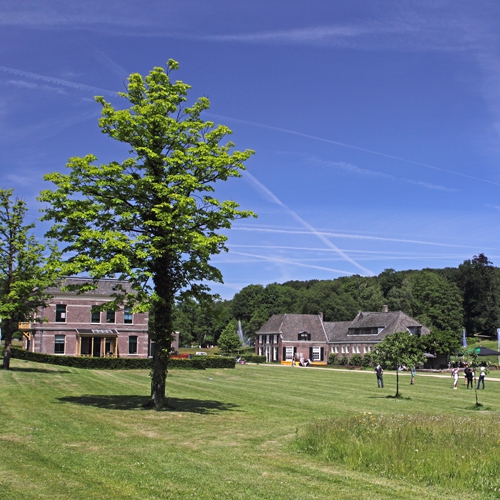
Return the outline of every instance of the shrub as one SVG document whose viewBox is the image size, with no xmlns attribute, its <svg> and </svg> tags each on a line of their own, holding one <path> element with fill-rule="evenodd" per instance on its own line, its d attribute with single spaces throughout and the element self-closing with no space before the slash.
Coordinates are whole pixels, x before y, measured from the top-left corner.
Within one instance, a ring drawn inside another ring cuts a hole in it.
<svg viewBox="0 0 500 500">
<path fill-rule="evenodd" d="M 241 356 L 242 360 L 245 360 L 246 362 L 253 363 L 265 363 L 266 361 L 266 357 L 252 354 L 246 354 Z"/>
<path fill-rule="evenodd" d="M 362 359 L 362 363 L 361 363 L 363 367 L 369 367 L 373 366 L 373 357 L 371 353 L 369 352 L 365 354 Z"/>
<path fill-rule="evenodd" d="M 339 364 L 345 366 L 346 364 L 347 366 L 349 361 L 346 355 L 345 354 L 340 358 L 339 363 Z"/>
<path fill-rule="evenodd" d="M 108 357 L 104 358 L 61 356 L 31 352 L 18 348 L 12 348 L 12 358 L 36 362 L 87 369 L 104 369 L 108 370 L 121 369 L 150 369 L 152 364 L 152 360 L 148 358 L 116 358 Z M 168 368 L 193 369 L 220 368 L 235 368 L 235 358 L 223 357 L 198 357 L 189 359 L 169 359 Z"/>
<path fill-rule="evenodd" d="M 335 353 L 331 352 L 329 355 L 328 360 L 328 364 L 332 365 L 337 364 L 338 360 L 338 355 Z"/>
<path fill-rule="evenodd" d="M 350 357 L 349 364 L 353 366 L 361 366 L 362 362 L 362 357 L 361 355 L 356 353 L 357 354 L 354 354 Z"/>
</svg>

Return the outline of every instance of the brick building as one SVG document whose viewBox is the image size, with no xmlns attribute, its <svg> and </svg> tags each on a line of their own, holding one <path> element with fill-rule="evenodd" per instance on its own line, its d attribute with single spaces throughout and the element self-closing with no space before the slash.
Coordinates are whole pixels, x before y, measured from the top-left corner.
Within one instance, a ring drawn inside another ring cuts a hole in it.
<svg viewBox="0 0 500 500">
<path fill-rule="evenodd" d="M 114 279 L 105 279 L 99 280 L 97 289 L 80 294 L 74 292 L 61 290 L 63 286 L 88 282 L 89 278 L 68 277 L 61 282 L 60 286 L 48 289 L 47 292 L 53 297 L 49 305 L 39 312 L 40 317 L 46 320 L 42 323 L 29 323 L 20 325 L 20 329 L 23 333 L 23 347 L 29 351 L 70 356 L 83 356 L 102 357 L 106 356 L 143 358 L 151 355 L 151 345 L 148 334 L 148 313 L 134 313 L 127 307 L 116 310 L 95 311 L 94 307 L 110 302 L 116 286 L 120 284 L 126 289 L 130 286 L 128 283 Z"/>
<path fill-rule="evenodd" d="M 349 358 L 354 354 L 363 355 L 370 352 L 387 336 L 399 331 L 407 331 L 414 335 L 424 335 L 429 333 L 429 329 L 401 311 L 389 311 L 385 305 L 381 312 L 359 312 L 352 321 L 330 322 L 323 322 L 323 315 L 291 314 L 274 315 L 261 327 L 256 336 L 255 349 L 256 354 L 266 356 L 266 361 L 290 364 L 293 359 L 297 361 L 310 359 L 313 364 L 327 364 L 330 352 Z"/>
</svg>

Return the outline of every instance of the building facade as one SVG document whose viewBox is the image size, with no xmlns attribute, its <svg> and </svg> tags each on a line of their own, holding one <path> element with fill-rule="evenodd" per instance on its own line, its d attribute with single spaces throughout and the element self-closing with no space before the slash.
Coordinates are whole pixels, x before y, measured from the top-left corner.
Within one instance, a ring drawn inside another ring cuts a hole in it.
<svg viewBox="0 0 500 500">
<path fill-rule="evenodd" d="M 399 331 L 407 331 L 413 335 L 424 335 L 429 333 L 429 329 L 401 311 L 388 311 L 385 305 L 381 312 L 360 312 L 352 321 L 332 322 L 324 322 L 322 314 L 317 315 L 289 314 L 273 315 L 261 328 L 256 334 L 255 350 L 256 354 L 266 356 L 266 361 L 289 364 L 293 361 L 309 360 L 313 364 L 327 364 L 330 353 L 349 358 L 354 354 L 364 355 L 374 350 L 375 346 L 387 336 Z"/>
<path fill-rule="evenodd" d="M 128 283 L 114 279 L 105 279 L 99 280 L 97 289 L 80 294 L 73 291 L 62 291 L 63 286 L 87 283 L 89 278 L 69 277 L 62 280 L 60 286 L 46 290 L 53 298 L 48 306 L 39 311 L 39 316 L 45 320 L 41 323 L 36 322 L 19 325 L 23 334 L 23 347 L 30 351 L 56 355 L 102 357 L 108 356 L 145 358 L 151 355 L 152 348 L 148 334 L 148 313 L 133 313 L 130 308 L 125 307 L 118 310 L 106 309 L 99 311 L 95 310 L 96 306 L 102 306 L 111 301 L 117 286 L 120 285 L 126 289 L 131 287 Z"/>
</svg>

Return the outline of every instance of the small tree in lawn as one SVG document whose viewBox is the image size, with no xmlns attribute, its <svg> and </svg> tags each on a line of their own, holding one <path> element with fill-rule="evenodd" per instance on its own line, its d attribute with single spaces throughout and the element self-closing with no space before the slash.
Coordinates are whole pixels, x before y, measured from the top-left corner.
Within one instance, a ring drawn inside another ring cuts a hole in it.
<svg viewBox="0 0 500 500">
<path fill-rule="evenodd" d="M 44 291 L 50 286 L 54 285 L 58 276 L 58 256 L 54 245 L 43 245 L 31 234 L 34 224 L 25 224 L 24 221 L 27 210 L 26 204 L 20 199 L 12 199 L 13 189 L 0 189 L 0 315 L 2 335 L 4 342 L 3 369 L 10 369 L 11 347 L 14 333 L 18 331 L 20 322 L 28 322 L 34 319 L 40 307 L 45 306 L 51 296 Z"/>
<path fill-rule="evenodd" d="M 211 256 L 227 250 L 225 243 L 227 237 L 219 231 L 230 229 L 233 220 L 254 216 L 253 212 L 240 210 L 234 200 L 220 201 L 212 195 L 218 182 L 241 176 L 245 161 L 253 151 L 232 151 L 233 143 L 224 141 L 231 132 L 227 127 L 202 120 L 201 113 L 210 107 L 208 99 L 202 97 L 189 107 L 185 104 L 190 86 L 180 81 L 171 81 L 170 74 L 179 65 L 170 59 L 166 70 L 156 66 L 145 78 L 138 74 L 129 75 L 127 91 L 118 94 L 127 101 L 128 108 L 117 110 L 101 96 L 95 99 L 102 107 L 102 116 L 99 123 L 103 133 L 130 146 L 131 158 L 97 166 L 95 156 L 75 157 L 68 161 L 69 174 L 53 173 L 44 177 L 56 185 L 56 189 L 42 191 L 40 199 L 49 203 L 43 219 L 55 221 L 48 234 L 67 244 L 63 251 L 69 255 L 67 262 L 68 274 L 87 272 L 94 279 L 94 288 L 98 279 L 117 275 L 133 285 L 130 294 L 118 286 L 111 307 L 125 303 L 137 310 L 151 310 L 150 334 L 155 346 L 151 378 L 151 403 L 158 409 L 164 407 L 167 369 L 173 337 L 173 309 L 177 298 L 190 296 L 201 299 L 210 292 L 207 282 L 222 282 L 221 272 L 210 263 Z"/>
<path fill-rule="evenodd" d="M 376 346 L 376 357 L 382 365 L 396 367 L 396 392 L 395 397 L 399 397 L 399 372 L 398 367 L 404 365 L 412 367 L 416 364 L 422 363 L 425 360 L 424 351 L 419 337 L 412 335 L 407 331 L 401 331 L 385 337 L 383 341 Z"/>
<path fill-rule="evenodd" d="M 221 334 L 218 340 L 218 346 L 220 350 L 224 353 L 231 354 L 235 353 L 242 348 L 242 344 L 237 332 L 238 324 L 237 326 L 237 321 L 233 318 L 224 329 Z"/>
</svg>

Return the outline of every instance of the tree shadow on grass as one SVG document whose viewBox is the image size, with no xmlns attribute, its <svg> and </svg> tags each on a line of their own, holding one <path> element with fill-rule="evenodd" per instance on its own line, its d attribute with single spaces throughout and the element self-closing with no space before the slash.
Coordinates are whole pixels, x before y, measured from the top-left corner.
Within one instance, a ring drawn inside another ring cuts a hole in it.
<svg viewBox="0 0 500 500">
<path fill-rule="evenodd" d="M 10 372 L 16 372 L 37 373 L 58 374 L 62 373 L 67 374 L 71 373 L 71 371 L 62 369 L 47 369 L 41 368 L 21 367 L 12 367 L 5 371 Z"/>
<path fill-rule="evenodd" d="M 147 404 L 150 400 L 148 396 L 125 395 L 85 395 L 81 396 L 68 396 L 57 399 L 62 403 L 69 403 L 95 407 L 113 410 L 131 410 L 135 409 L 148 410 Z M 218 401 L 168 397 L 165 411 L 185 412 L 203 414 L 211 414 L 223 411 L 231 411 L 237 409 L 238 405 L 227 403 L 223 403 Z"/>
</svg>

